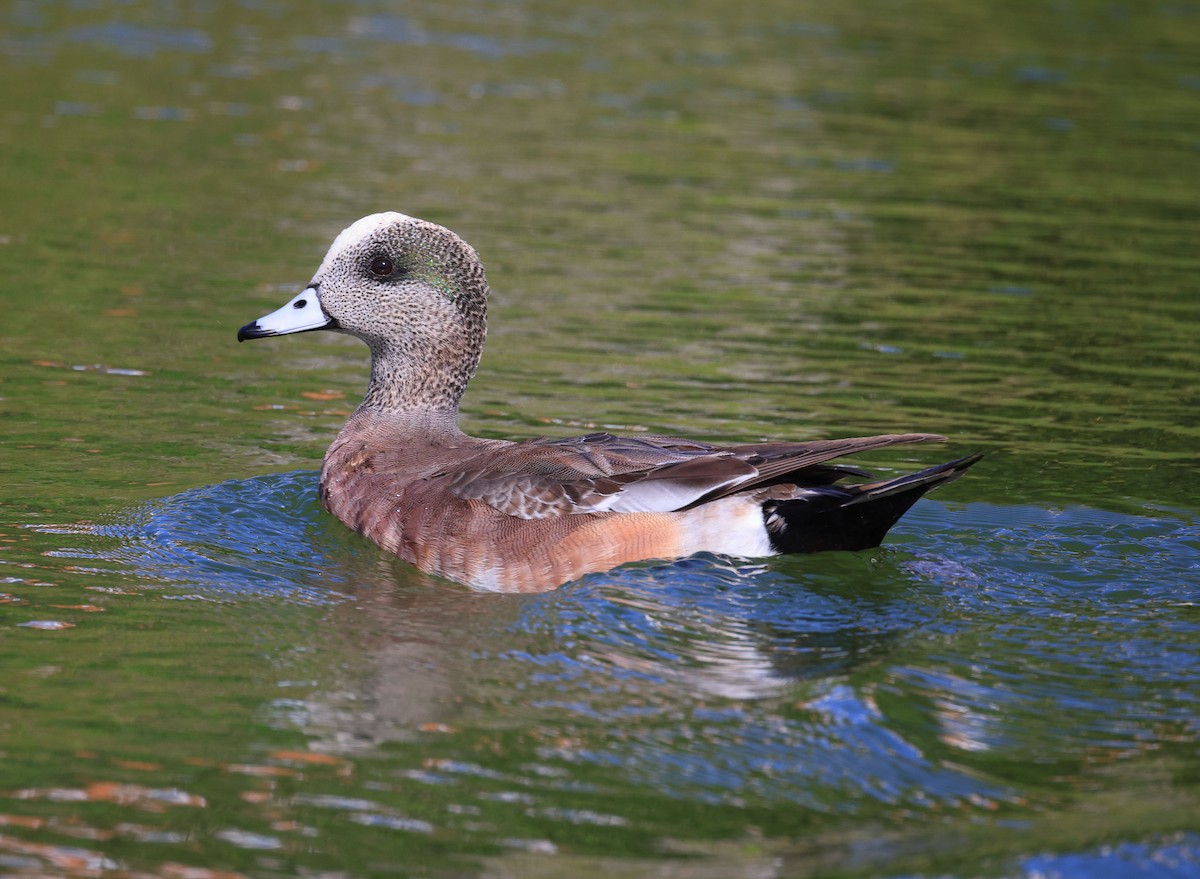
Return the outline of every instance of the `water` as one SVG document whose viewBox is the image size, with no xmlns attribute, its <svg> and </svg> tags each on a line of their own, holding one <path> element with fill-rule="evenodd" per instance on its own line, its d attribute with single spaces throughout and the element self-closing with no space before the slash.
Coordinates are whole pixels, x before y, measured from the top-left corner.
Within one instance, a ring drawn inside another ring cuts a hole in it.
<svg viewBox="0 0 1200 879">
<path fill-rule="evenodd" d="M 5 875 L 314 876 L 1199 876 L 1197 393 L 1200 11 L 1191 4 L 786 4 L 581 7 L 538 2 L 181 5 L 29 2 L 6 8 L 0 29 L 0 256 L 6 269 L 0 342 L 0 869 Z M 321 333 L 237 347 L 235 329 L 284 301 L 310 277 L 334 232 L 363 214 L 398 209 L 455 228 L 482 253 L 495 292 L 489 346 L 465 404 L 464 427 L 488 437 L 643 429 L 723 442 L 927 429 L 952 436 L 952 448 L 884 450 L 861 462 L 885 473 L 980 449 L 985 462 L 911 511 L 880 551 L 749 562 L 709 557 L 627 567 L 538 596 L 481 595 L 422 575 L 374 550 L 317 509 L 314 467 L 365 383 L 365 348 Z"/>
</svg>

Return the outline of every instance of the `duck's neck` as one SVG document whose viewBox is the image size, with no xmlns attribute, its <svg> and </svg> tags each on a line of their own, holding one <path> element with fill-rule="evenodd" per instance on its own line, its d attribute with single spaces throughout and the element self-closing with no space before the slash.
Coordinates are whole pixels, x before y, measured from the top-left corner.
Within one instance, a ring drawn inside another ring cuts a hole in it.
<svg viewBox="0 0 1200 879">
<path fill-rule="evenodd" d="M 443 352 L 413 352 L 398 351 L 381 344 L 371 344 L 371 372 L 367 390 L 355 417 L 380 418 L 417 432 L 437 434 L 458 434 L 457 420 L 460 401 L 478 360 L 478 355 L 453 362 Z"/>
</svg>

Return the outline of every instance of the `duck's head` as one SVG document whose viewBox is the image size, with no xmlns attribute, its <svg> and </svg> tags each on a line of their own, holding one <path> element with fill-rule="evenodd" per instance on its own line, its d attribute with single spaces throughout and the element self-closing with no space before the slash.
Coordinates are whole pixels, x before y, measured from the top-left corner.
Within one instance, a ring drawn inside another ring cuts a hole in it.
<svg viewBox="0 0 1200 879">
<path fill-rule="evenodd" d="M 447 228 L 391 211 L 364 217 L 339 233 L 309 285 L 281 308 L 239 329 L 238 341 L 315 330 L 331 330 L 356 336 L 366 342 L 372 353 L 372 376 L 364 406 L 371 408 L 455 409 L 479 361 L 486 333 L 486 304 L 488 288 L 481 262 L 473 248 Z"/>
</svg>

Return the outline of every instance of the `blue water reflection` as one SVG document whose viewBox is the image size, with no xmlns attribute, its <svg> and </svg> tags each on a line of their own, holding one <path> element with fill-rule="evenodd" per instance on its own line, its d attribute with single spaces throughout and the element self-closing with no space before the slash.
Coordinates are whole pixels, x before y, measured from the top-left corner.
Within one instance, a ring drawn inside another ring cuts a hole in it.
<svg viewBox="0 0 1200 879">
<path fill-rule="evenodd" d="M 144 58 L 152 57 L 161 52 L 180 52 L 202 54 L 210 52 L 213 47 L 212 39 L 205 31 L 188 28 L 155 27 L 116 21 L 98 25 L 81 25 L 64 30 L 63 38 L 69 42 L 103 46 L 119 52 L 129 57 Z"/>
<path fill-rule="evenodd" d="M 201 487 L 148 504 L 130 513 L 128 520 L 59 531 L 76 531 L 93 539 L 85 546 L 60 549 L 49 555 L 117 563 L 147 586 L 210 590 L 216 594 L 278 596 L 309 600 L 330 601 L 340 580 L 337 570 L 327 570 L 328 552 L 311 534 L 321 514 L 316 502 L 316 473 L 295 472 Z"/>
<path fill-rule="evenodd" d="M 1054 877 L 1058 879 L 1178 879 L 1185 876 L 1194 876 L 1200 868 L 1200 836 L 1193 834 L 1180 834 L 1175 837 L 1148 843 L 1124 843 L 1084 852 L 1068 854 L 1043 854 L 1025 859 L 1020 875 L 1027 877 Z"/>
<path fill-rule="evenodd" d="M 127 522 L 93 529 L 104 545 L 58 553 L 119 564 L 146 584 L 244 597 L 346 604 L 396 592 L 395 606 L 372 607 L 373 621 L 386 629 L 391 650 L 369 656 L 378 680 L 405 680 L 424 668 L 422 685 L 405 694 L 393 716 L 376 715 L 379 728 L 356 733 L 379 742 L 437 714 L 436 704 L 479 698 L 478 679 L 503 682 L 487 696 L 486 723 L 540 724 L 574 731 L 562 744 L 544 743 L 537 756 L 556 765 L 606 768 L 632 784 L 698 802 L 736 806 L 759 802 L 791 802 L 816 811 L 851 813 L 883 807 L 939 808 L 1012 802 L 1021 796 L 1015 780 L 967 768 L 973 755 L 1049 763 L 1117 755 L 1200 734 L 1193 673 L 1200 663 L 1196 623 L 1172 611 L 1200 600 L 1194 574 L 1200 559 L 1193 523 L 1165 516 L 1128 516 L 1096 510 L 921 503 L 886 550 L 749 563 L 708 556 L 621 568 L 540 596 L 474 596 L 463 588 L 422 577 L 339 528 L 316 508 L 314 473 L 293 472 L 199 488 L 147 505 Z"/>
</svg>

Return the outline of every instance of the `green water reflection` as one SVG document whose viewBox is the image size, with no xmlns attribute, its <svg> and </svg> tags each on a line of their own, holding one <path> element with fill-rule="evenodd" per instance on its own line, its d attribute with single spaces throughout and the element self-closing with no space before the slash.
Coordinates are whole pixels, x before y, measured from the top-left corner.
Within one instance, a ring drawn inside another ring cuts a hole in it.
<svg viewBox="0 0 1200 879">
<path fill-rule="evenodd" d="M 14 875 L 772 875 L 1197 875 L 1197 394 L 1200 12 L 1190 3 L 681 4 L 425 3 L 63 3 L 29 0 L 0 11 L 0 253 L 5 269 L 0 347 L 0 867 Z M 716 559 L 632 568 L 535 598 L 480 596 L 419 576 L 352 537 L 316 510 L 311 472 L 365 382 L 365 351 L 353 340 L 317 335 L 237 347 L 233 333 L 307 281 L 333 233 L 360 215 L 390 208 L 454 227 L 482 253 L 495 294 L 489 348 L 465 404 L 466 428 L 492 437 L 637 428 L 728 441 L 929 429 L 989 454 L 984 465 L 914 513 L 883 552 L 739 565 Z"/>
</svg>

